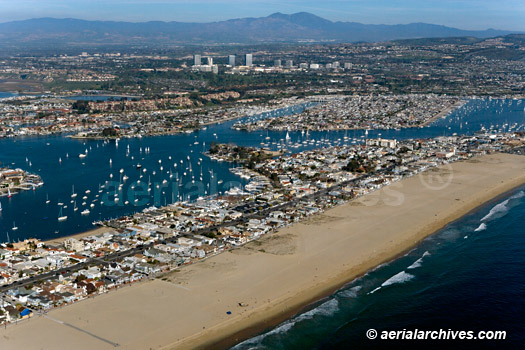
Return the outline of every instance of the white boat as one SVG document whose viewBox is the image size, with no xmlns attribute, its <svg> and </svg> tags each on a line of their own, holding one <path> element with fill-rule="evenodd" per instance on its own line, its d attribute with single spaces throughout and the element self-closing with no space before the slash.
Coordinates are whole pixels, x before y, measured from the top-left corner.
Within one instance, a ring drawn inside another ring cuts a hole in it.
<svg viewBox="0 0 525 350">
<path fill-rule="evenodd" d="M 46 194 L 46 204 L 49 204 L 50 202 L 49 197 L 48 199 L 48 194 Z"/>
<path fill-rule="evenodd" d="M 62 206 L 60 209 L 58 220 L 60 222 L 66 221 L 68 217 L 62 214 Z"/>
<path fill-rule="evenodd" d="M 74 186 L 72 186 L 72 193 L 71 198 L 76 198 L 77 197 L 77 193 L 75 193 L 74 188 Z"/>
<path fill-rule="evenodd" d="M 18 230 L 18 228 L 15 223 L 14 221 L 13 224 L 12 230 L 14 231 Z"/>
<path fill-rule="evenodd" d="M 79 155 L 79 159 L 80 157 L 81 159 L 86 157 L 88 155 L 86 154 L 80 153 Z"/>
<path fill-rule="evenodd" d="M 82 211 L 81 214 L 82 215 L 89 215 L 90 214 L 90 210 L 86 209 Z"/>
</svg>

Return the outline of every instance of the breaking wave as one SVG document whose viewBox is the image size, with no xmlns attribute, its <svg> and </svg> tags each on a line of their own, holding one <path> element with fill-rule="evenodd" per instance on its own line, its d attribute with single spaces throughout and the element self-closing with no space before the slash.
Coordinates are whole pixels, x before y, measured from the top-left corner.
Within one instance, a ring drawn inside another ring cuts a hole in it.
<svg viewBox="0 0 525 350">
<path fill-rule="evenodd" d="M 478 228 L 477 228 L 473 231 L 477 232 L 481 231 L 486 230 L 487 226 L 485 223 L 481 223 Z"/>
<path fill-rule="evenodd" d="M 360 286 L 356 286 L 349 289 L 343 291 L 339 293 L 339 296 L 346 298 L 355 298 L 357 297 L 357 293 L 363 288 Z"/>
<path fill-rule="evenodd" d="M 414 278 L 414 275 L 412 275 L 404 271 L 401 272 L 393 276 L 384 282 L 380 286 L 368 293 L 369 294 L 371 294 L 377 291 L 382 288 L 393 284 L 397 284 L 406 282 Z"/>
<path fill-rule="evenodd" d="M 413 269 L 417 268 L 421 266 L 422 262 L 422 260 L 424 259 L 420 258 L 418 259 L 414 262 L 414 263 L 410 265 L 407 269 Z"/>
<path fill-rule="evenodd" d="M 327 301 L 315 308 L 297 316 L 283 323 L 269 332 L 265 333 L 249 339 L 239 344 L 231 349 L 243 349 L 248 346 L 250 346 L 250 349 L 255 349 L 259 347 L 264 339 L 269 336 L 274 335 L 282 334 L 287 332 L 297 323 L 306 320 L 311 319 L 315 316 L 331 316 L 339 310 L 339 303 L 337 299 L 332 299 Z"/>
<path fill-rule="evenodd" d="M 508 210 L 507 204 L 509 203 L 509 199 L 506 200 L 494 206 L 487 215 L 482 218 L 481 221 L 485 221 L 494 217 L 495 215 L 500 214 L 505 214 Z"/>
<path fill-rule="evenodd" d="M 420 267 L 422 264 L 423 258 L 430 255 L 431 254 L 427 251 L 425 251 L 421 258 L 417 259 L 414 263 L 410 265 L 407 269 L 414 269 Z"/>
<path fill-rule="evenodd" d="M 517 204 L 515 200 L 522 198 L 525 196 L 525 192 L 524 191 L 520 191 L 506 200 L 494 206 L 487 215 L 484 216 L 481 220 L 482 222 L 493 218 L 496 217 L 496 218 L 504 216 L 508 211 L 510 209 L 509 206 L 509 201 L 511 205 L 511 207 Z"/>
</svg>

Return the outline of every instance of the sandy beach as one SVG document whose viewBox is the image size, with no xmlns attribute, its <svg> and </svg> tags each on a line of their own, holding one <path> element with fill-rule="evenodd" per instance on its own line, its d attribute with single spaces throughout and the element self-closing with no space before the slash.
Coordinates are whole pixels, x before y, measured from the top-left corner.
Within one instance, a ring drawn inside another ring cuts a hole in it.
<svg viewBox="0 0 525 350">
<path fill-rule="evenodd" d="M 184 268 L 161 278 L 136 284 L 69 306 L 51 311 L 45 316 L 36 316 L 27 321 L 0 330 L 0 349 L 110 349 L 117 345 L 124 349 L 173 349 L 224 348 L 280 322 L 312 302 L 330 293 L 369 270 L 404 253 L 424 238 L 488 201 L 525 183 L 525 157 L 506 154 L 493 154 L 451 164 L 401 181 L 263 238 L 247 245 Z"/>
<path fill-rule="evenodd" d="M 48 245 L 57 246 L 55 245 L 60 245 L 65 241 L 72 238 L 79 239 L 85 237 L 96 235 L 99 235 L 108 232 L 114 231 L 114 230 L 108 227 L 99 227 L 92 230 L 87 231 L 76 234 L 75 235 L 63 236 L 48 240 L 45 240 L 44 243 Z"/>
</svg>

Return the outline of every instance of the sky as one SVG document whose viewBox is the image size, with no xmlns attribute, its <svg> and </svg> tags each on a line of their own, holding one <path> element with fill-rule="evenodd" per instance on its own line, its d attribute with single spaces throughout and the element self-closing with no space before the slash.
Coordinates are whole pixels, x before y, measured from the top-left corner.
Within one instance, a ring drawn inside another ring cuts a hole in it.
<svg viewBox="0 0 525 350">
<path fill-rule="evenodd" d="M 463 29 L 485 29 L 490 28 L 521 31 L 525 31 L 525 0 L 316 0 L 198 0 L 192 1 L 182 0 L 10 0 L 0 0 L 0 22 L 46 17 L 65 18 L 75 18 L 91 20 L 112 20 L 138 22 L 157 20 L 163 21 L 210 22 L 245 17 L 263 17 L 276 12 L 291 13 L 305 11 L 333 21 L 347 21 L 371 24 L 401 24 L 421 22 L 445 25 Z"/>
</svg>

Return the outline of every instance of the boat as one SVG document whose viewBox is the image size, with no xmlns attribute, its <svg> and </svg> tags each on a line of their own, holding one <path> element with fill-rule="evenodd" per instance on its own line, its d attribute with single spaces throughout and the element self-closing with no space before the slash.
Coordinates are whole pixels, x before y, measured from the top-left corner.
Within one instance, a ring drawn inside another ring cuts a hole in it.
<svg viewBox="0 0 525 350">
<path fill-rule="evenodd" d="M 89 215 L 90 214 L 90 210 L 86 209 L 82 211 L 81 214 L 82 215 Z"/>
<path fill-rule="evenodd" d="M 14 231 L 18 230 L 18 228 L 15 223 L 14 221 L 13 224 L 12 230 Z"/>
<path fill-rule="evenodd" d="M 62 214 L 62 207 L 61 207 L 59 212 L 58 221 L 61 222 L 66 221 L 68 217 Z"/>
<path fill-rule="evenodd" d="M 6 197 L 11 198 L 12 196 L 12 192 L 11 194 L 10 189 L 8 189 L 8 196 Z"/>
<path fill-rule="evenodd" d="M 80 157 L 81 159 L 87 157 L 87 154 L 80 153 L 79 155 L 79 159 Z"/>
</svg>

